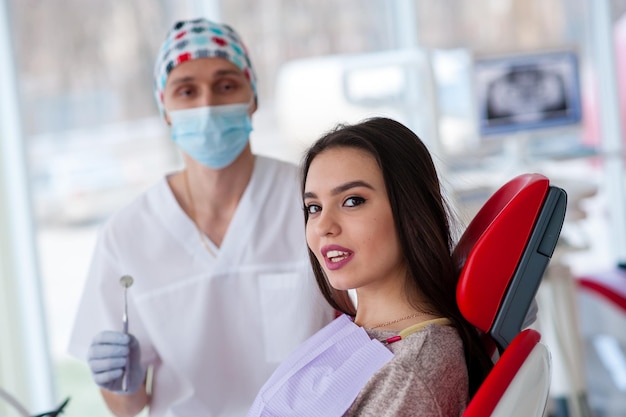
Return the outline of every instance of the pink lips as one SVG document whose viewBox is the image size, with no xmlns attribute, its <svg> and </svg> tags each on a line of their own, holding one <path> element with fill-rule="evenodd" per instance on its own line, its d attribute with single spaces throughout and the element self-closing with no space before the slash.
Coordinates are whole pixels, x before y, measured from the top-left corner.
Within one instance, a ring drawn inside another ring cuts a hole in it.
<svg viewBox="0 0 626 417">
<path fill-rule="evenodd" d="M 354 255 L 354 253 L 348 249 L 337 245 L 329 245 L 321 248 L 321 252 L 323 256 L 325 263 L 326 267 L 330 270 L 336 270 L 341 268 L 351 261 Z"/>
</svg>

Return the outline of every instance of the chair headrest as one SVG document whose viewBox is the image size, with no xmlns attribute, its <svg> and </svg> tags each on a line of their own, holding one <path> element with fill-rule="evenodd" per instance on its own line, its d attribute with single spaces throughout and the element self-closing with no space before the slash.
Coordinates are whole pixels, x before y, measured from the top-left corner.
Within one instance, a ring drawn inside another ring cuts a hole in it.
<svg viewBox="0 0 626 417">
<path fill-rule="evenodd" d="M 523 174 L 514 178 L 501 187 L 489 198 L 470 223 L 455 248 L 455 257 L 461 261 L 463 266 L 457 287 L 457 302 L 461 312 L 470 323 L 485 332 L 489 332 L 493 324 L 504 296 L 524 251 L 549 188 L 549 179 L 541 174 Z"/>
</svg>

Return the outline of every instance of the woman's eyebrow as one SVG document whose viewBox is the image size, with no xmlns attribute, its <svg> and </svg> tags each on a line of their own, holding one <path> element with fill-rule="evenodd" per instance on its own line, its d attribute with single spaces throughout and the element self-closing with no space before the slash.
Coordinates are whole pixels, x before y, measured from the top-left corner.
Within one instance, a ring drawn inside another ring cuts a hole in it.
<svg viewBox="0 0 626 417">
<path fill-rule="evenodd" d="M 344 192 L 353 188 L 362 187 L 368 188 L 369 189 L 374 190 L 374 187 L 372 186 L 368 183 L 364 181 L 360 180 L 354 180 L 356 181 L 351 181 L 336 187 L 331 190 L 331 194 L 334 195 L 340 194 Z"/>
<path fill-rule="evenodd" d="M 363 187 L 374 190 L 373 186 L 366 182 L 361 180 L 351 181 L 340 185 L 332 189 L 331 192 L 332 195 L 337 195 L 349 190 L 353 188 Z M 317 195 L 313 192 L 306 192 L 302 195 L 304 199 L 311 198 L 317 198 Z"/>
</svg>

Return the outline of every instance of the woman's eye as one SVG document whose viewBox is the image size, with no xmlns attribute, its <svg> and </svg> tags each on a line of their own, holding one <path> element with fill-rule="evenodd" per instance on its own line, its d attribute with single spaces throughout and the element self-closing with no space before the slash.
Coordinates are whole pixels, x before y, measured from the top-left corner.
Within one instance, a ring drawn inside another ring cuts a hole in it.
<svg viewBox="0 0 626 417">
<path fill-rule="evenodd" d="M 321 207 L 317 205 L 313 204 L 310 204 L 305 207 L 306 212 L 310 215 L 318 213 L 320 210 L 321 212 Z"/>
<path fill-rule="evenodd" d="M 355 207 L 360 205 L 364 203 L 365 201 L 365 199 L 361 197 L 348 197 L 344 202 L 344 206 L 351 207 Z"/>
</svg>

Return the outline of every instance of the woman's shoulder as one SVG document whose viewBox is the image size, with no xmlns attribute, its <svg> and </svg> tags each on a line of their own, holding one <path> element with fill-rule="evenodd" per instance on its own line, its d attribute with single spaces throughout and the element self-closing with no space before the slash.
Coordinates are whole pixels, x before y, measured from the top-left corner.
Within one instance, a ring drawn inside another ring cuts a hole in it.
<svg viewBox="0 0 626 417">
<path fill-rule="evenodd" d="M 466 367 L 464 354 L 463 343 L 456 329 L 452 326 L 446 325 L 430 324 L 422 329 L 406 336 L 400 341 L 386 345 L 393 352 L 394 357 L 389 366 L 408 373 L 418 373 L 424 378 L 438 378 L 441 372 L 457 374 L 462 378 L 466 375 Z M 393 336 L 394 332 L 378 331 L 369 331 L 370 337 L 383 341 L 388 337 Z"/>
<path fill-rule="evenodd" d="M 397 349 L 394 353 L 398 358 L 404 358 L 414 364 L 419 362 L 426 369 L 440 366 L 461 365 L 465 366 L 463 344 L 462 340 L 455 327 L 448 325 L 443 325 L 431 324 L 419 331 L 409 335 L 402 341 L 406 342 L 398 344 Z"/>
<path fill-rule="evenodd" d="M 445 325 L 431 324 L 418 331 L 410 334 L 398 342 L 389 344 L 388 348 L 393 352 L 394 356 L 389 366 L 399 373 L 414 376 L 424 381 L 430 381 L 434 384 L 444 383 L 440 376 L 444 374 L 457 383 L 465 381 L 467 377 L 467 371 L 462 341 L 455 327 Z"/>
<path fill-rule="evenodd" d="M 374 375 L 351 408 L 347 416 L 411 416 L 419 414 L 421 416 L 458 416 L 465 407 L 467 400 L 467 372 L 464 357 L 462 342 L 454 327 L 435 324 L 431 324 L 399 341 L 388 345 L 389 349 L 394 353 L 393 359 Z M 378 332 L 370 331 L 369 334 L 380 340 L 380 336 L 387 337 L 394 332 Z"/>
<path fill-rule="evenodd" d="M 398 342 L 390 343 L 388 346 L 395 356 L 407 356 L 414 357 L 430 351 L 440 351 L 442 350 L 454 352 L 459 350 L 463 352 L 462 341 L 457 331 L 453 326 L 437 324 L 429 324 L 419 330 L 409 334 Z M 396 336 L 397 332 L 368 330 L 369 336 L 382 341 L 389 337 Z"/>
</svg>

